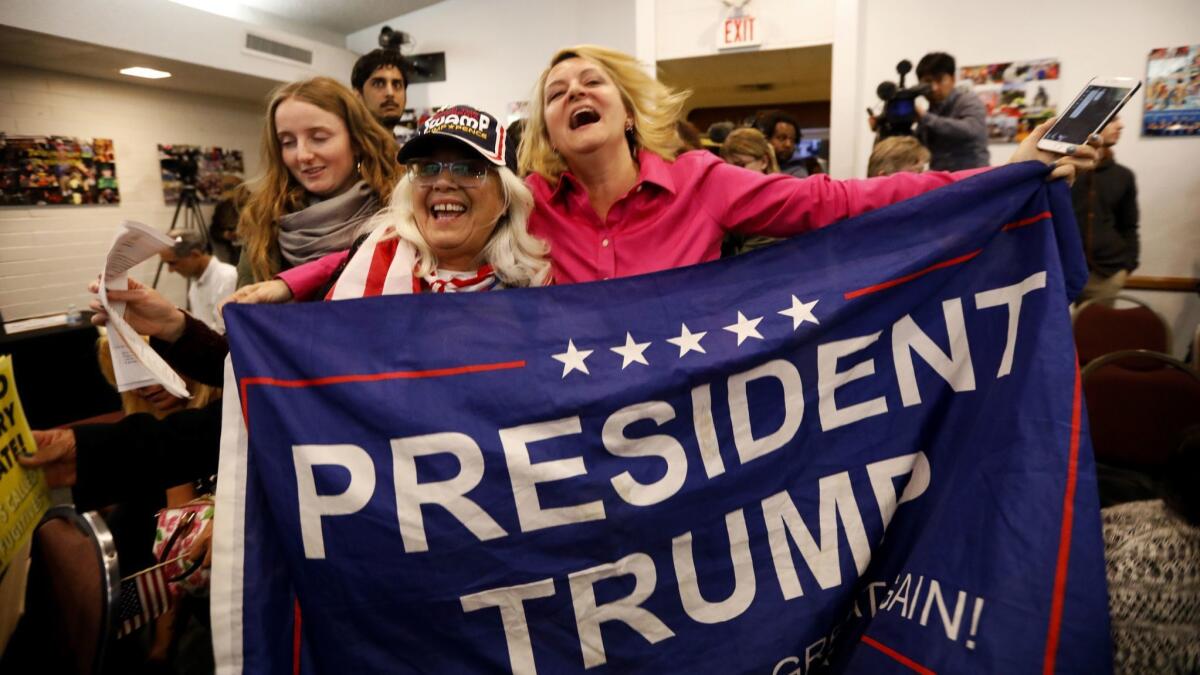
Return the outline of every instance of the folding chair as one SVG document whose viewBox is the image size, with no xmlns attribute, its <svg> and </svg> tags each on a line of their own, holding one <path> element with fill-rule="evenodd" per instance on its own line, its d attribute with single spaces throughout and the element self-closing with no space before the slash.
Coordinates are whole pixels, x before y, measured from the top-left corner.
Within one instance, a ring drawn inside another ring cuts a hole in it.
<svg viewBox="0 0 1200 675">
<path fill-rule="evenodd" d="M 1170 352 L 1170 330 L 1166 321 L 1155 311 L 1143 302 L 1131 296 L 1119 295 L 1091 299 L 1081 304 L 1071 316 L 1080 365 L 1084 365 L 1103 355 L 1124 350 L 1141 349 L 1164 353 Z M 1114 301 L 1132 303 L 1132 307 L 1116 307 Z"/>
<path fill-rule="evenodd" d="M 115 543 L 104 521 L 94 511 L 79 515 L 70 504 L 51 507 L 34 532 L 32 558 L 25 602 L 26 613 L 22 618 L 0 663 L 0 672 L 36 672 L 43 675 L 63 673 L 91 675 L 101 673 L 105 650 L 111 634 L 119 590 L 120 576 Z"/>
<path fill-rule="evenodd" d="M 1200 423 L 1200 375 L 1181 361 L 1165 354 L 1144 350 L 1126 350 L 1100 356 L 1082 369 L 1082 383 L 1086 401 L 1093 445 L 1097 461 L 1154 472 L 1160 469 L 1186 429 Z"/>
</svg>

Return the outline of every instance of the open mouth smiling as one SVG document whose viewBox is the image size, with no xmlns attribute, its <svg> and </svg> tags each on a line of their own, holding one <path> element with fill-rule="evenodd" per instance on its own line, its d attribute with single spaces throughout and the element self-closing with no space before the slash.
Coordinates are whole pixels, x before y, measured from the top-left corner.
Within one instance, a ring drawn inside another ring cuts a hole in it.
<svg viewBox="0 0 1200 675">
<path fill-rule="evenodd" d="M 592 124 L 600 121 L 600 114 L 594 109 L 589 107 L 585 107 L 579 109 L 572 113 L 569 119 L 569 126 L 572 131 L 584 126 Z"/>
<path fill-rule="evenodd" d="M 466 205 L 456 202 L 441 202 L 433 204 L 430 208 L 430 213 L 436 221 L 441 221 L 452 220 L 466 213 L 468 209 Z"/>
</svg>

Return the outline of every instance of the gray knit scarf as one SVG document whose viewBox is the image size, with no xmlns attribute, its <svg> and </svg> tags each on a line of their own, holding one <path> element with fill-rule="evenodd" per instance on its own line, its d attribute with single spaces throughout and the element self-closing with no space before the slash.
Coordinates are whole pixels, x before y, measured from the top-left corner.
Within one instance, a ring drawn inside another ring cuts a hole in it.
<svg viewBox="0 0 1200 675">
<path fill-rule="evenodd" d="M 281 254 L 289 266 L 296 266 L 316 259 L 333 252 L 349 249 L 362 224 L 380 209 L 380 201 L 365 181 L 359 181 L 347 191 L 335 197 L 314 203 L 301 211 L 285 215 L 280 220 L 280 231 L 278 237 Z"/>
</svg>

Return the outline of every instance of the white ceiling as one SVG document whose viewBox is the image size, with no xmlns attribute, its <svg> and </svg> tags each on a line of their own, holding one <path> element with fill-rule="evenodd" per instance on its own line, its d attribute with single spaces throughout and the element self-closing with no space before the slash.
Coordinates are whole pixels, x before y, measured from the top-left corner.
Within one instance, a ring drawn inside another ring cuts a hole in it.
<svg viewBox="0 0 1200 675">
<path fill-rule="evenodd" d="M 272 89 L 280 83 L 268 79 L 112 48 L 0 25 L 0 64 L 11 64 L 158 88 L 252 101 L 258 103 L 264 102 Z M 171 78 L 151 80 L 120 75 L 119 70 L 133 65 L 146 66 L 173 73 Z"/>
<path fill-rule="evenodd" d="M 436 3 L 442 0 L 237 0 L 238 4 L 275 15 L 296 23 L 303 24 L 346 35 Z"/>
</svg>

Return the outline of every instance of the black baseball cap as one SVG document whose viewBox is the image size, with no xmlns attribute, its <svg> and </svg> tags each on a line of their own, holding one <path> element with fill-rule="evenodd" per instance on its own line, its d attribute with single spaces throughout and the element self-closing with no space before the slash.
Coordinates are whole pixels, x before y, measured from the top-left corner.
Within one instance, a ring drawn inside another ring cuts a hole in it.
<svg viewBox="0 0 1200 675">
<path fill-rule="evenodd" d="M 507 147 L 505 127 L 492 115 L 467 105 L 456 105 L 439 110 L 426 120 L 416 136 L 404 144 L 397 158 L 402 164 L 415 157 L 428 155 L 438 138 L 450 138 L 464 145 L 494 165 L 507 167 L 516 173 L 516 159 Z"/>
</svg>

